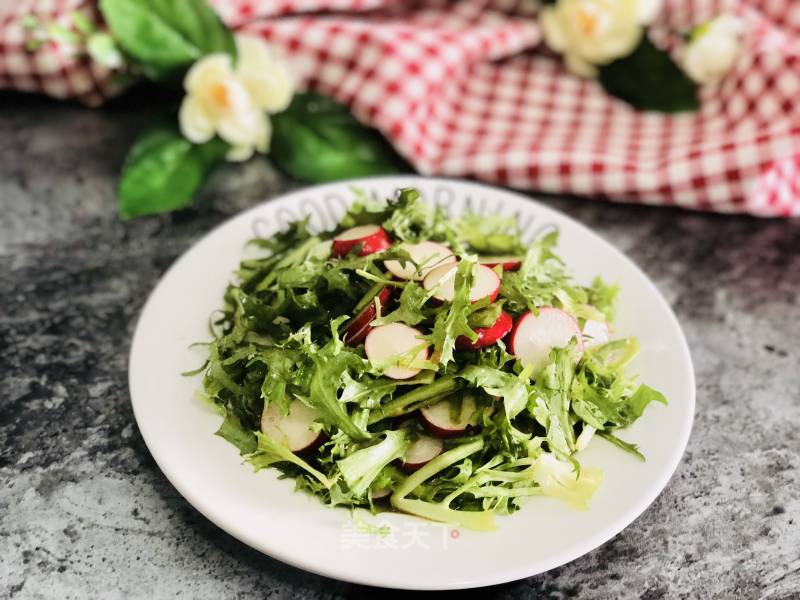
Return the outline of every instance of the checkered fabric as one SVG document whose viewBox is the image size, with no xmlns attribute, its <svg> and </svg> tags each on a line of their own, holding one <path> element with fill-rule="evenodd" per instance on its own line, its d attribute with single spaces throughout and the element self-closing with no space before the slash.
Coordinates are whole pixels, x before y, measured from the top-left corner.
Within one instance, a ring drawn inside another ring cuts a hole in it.
<svg viewBox="0 0 800 600">
<path fill-rule="evenodd" d="M 32 51 L 26 47 L 35 38 L 32 29 L 26 27 L 25 21 L 30 15 L 43 24 L 56 23 L 68 29 L 73 27 L 73 13 L 79 12 L 98 27 L 102 27 L 102 19 L 97 9 L 95 0 L 0 0 L 0 89 L 9 88 L 22 91 L 42 93 L 61 99 L 75 99 L 90 106 L 97 106 L 122 87 L 116 83 L 113 75 L 107 68 L 92 61 L 78 49 L 68 44 L 49 42 Z"/>
<path fill-rule="evenodd" d="M 702 109 L 694 114 L 668 115 L 638 112 L 608 96 L 596 82 L 581 80 L 565 72 L 559 58 L 544 50 L 535 16 L 535 0 L 423 0 L 212 0 L 212 4 L 229 26 L 263 36 L 289 60 L 300 86 L 328 94 L 349 105 L 358 119 L 381 130 L 401 154 L 423 174 L 465 176 L 522 189 L 721 212 L 741 212 L 764 216 L 800 216 L 800 102 L 800 3 L 796 0 L 667 0 L 661 20 L 652 27 L 652 38 L 667 49 L 675 48 L 675 30 L 685 31 L 724 10 L 741 15 L 748 25 L 744 52 L 734 71 L 718 85 L 702 89 Z M 39 67 L 39 57 L 21 55 L 20 34 L 13 21 L 23 12 L 17 6 L 9 16 L 0 11 L 0 84 L 92 101 L 103 95 L 102 80 L 91 78 L 94 95 L 74 93 L 63 81 L 75 72 L 88 73 L 85 62 L 57 63 L 62 83 L 55 85 Z M 28 6 L 87 5 L 79 0 L 30 0 Z"/>
</svg>

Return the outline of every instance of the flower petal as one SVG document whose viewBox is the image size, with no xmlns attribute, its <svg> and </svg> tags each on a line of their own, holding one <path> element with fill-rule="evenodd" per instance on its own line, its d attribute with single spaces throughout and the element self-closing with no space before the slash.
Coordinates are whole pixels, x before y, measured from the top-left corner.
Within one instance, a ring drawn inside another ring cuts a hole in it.
<svg viewBox="0 0 800 600">
<path fill-rule="evenodd" d="M 259 138 L 260 130 L 260 123 L 263 118 L 263 115 L 260 110 L 254 107 L 248 109 L 228 112 L 220 115 L 217 124 L 217 130 L 221 138 L 233 146 L 242 145 L 255 145 Z"/>
<path fill-rule="evenodd" d="M 260 153 L 264 153 L 268 152 L 270 144 L 272 132 L 271 122 L 268 116 L 262 113 L 261 114 L 262 118 L 258 129 L 256 143 L 256 148 Z"/>
<path fill-rule="evenodd" d="M 237 44 L 238 58 L 236 71 L 239 78 L 248 89 L 255 103 L 261 108 L 270 112 L 279 112 L 285 109 L 291 100 L 294 86 L 292 79 L 285 64 L 273 56 L 266 42 L 262 38 L 246 35 L 237 35 L 236 40 Z"/>
<path fill-rule="evenodd" d="M 242 162 L 247 160 L 253 155 L 254 151 L 265 153 L 268 151 L 271 134 L 271 124 L 268 118 L 264 113 L 258 112 L 259 119 L 257 121 L 254 132 L 254 143 L 250 144 L 232 145 L 226 156 L 227 160 L 233 162 Z"/>
<path fill-rule="evenodd" d="M 594 78 L 598 76 L 598 71 L 596 67 L 576 54 L 572 53 L 564 54 L 565 64 L 570 72 L 580 77 L 587 78 Z"/>
<path fill-rule="evenodd" d="M 243 69 L 257 71 L 272 62 L 272 56 L 268 44 L 261 38 L 256 36 L 245 34 L 237 34 L 235 39 L 237 50 L 237 71 Z"/>
<path fill-rule="evenodd" d="M 254 102 L 261 108 L 271 113 L 281 112 L 287 108 L 293 96 L 293 86 L 288 72 L 283 65 L 274 62 L 270 69 L 259 73 L 241 73 L 240 78 L 249 91 Z"/>
<path fill-rule="evenodd" d="M 661 11 L 663 4 L 663 0 L 639 0 L 638 16 L 637 14 L 639 24 L 644 25 L 648 25 L 654 21 Z"/>
<path fill-rule="evenodd" d="M 235 145 L 230 148 L 226 154 L 226 160 L 230 162 L 243 162 L 249 159 L 254 154 L 254 147 L 251 145 Z"/>
<path fill-rule="evenodd" d="M 186 91 L 190 93 L 201 89 L 205 89 L 215 82 L 230 78 L 232 74 L 231 59 L 229 55 L 220 53 L 216 53 L 205 56 L 194 63 L 187 73 L 184 79 L 184 87 Z"/>
<path fill-rule="evenodd" d="M 214 124 L 200 101 L 195 96 L 190 94 L 185 97 L 181 105 L 179 113 L 179 123 L 182 134 L 190 141 L 197 144 L 204 143 L 210 140 L 214 135 L 215 129 Z"/>
<path fill-rule="evenodd" d="M 544 39 L 549 48 L 557 52 L 563 52 L 567 45 L 567 40 L 557 15 L 554 8 L 546 7 L 542 9 L 539 20 Z"/>
</svg>

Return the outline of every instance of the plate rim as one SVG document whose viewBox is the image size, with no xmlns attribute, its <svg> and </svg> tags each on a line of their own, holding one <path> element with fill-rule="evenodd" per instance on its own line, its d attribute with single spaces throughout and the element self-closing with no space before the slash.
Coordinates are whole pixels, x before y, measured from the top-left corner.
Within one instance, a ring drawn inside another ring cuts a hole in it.
<svg viewBox="0 0 800 600">
<path fill-rule="evenodd" d="M 128 358 L 128 384 L 130 401 L 137 427 L 148 450 L 159 469 L 184 500 L 215 525 L 239 541 L 278 561 L 314 574 L 350 583 L 394 589 L 415 590 L 449 590 L 477 588 L 509 582 L 535 576 L 578 559 L 614 538 L 642 515 L 665 489 L 683 459 L 693 428 L 696 406 L 696 376 L 691 354 L 685 334 L 673 310 L 653 281 L 630 257 L 603 236 L 569 215 L 542 202 L 539 198 L 511 189 L 463 178 L 401 174 L 369 176 L 299 187 L 267 198 L 248 208 L 230 216 L 206 232 L 181 253 L 162 274 L 152 288 L 137 317 Z M 355 576 L 342 576 L 334 566 L 304 561 L 281 551 L 280 544 L 273 545 L 265 544 L 249 531 L 237 528 L 217 513 L 170 469 L 159 455 L 158 445 L 142 425 L 143 420 L 134 398 L 134 358 L 141 343 L 141 326 L 159 291 L 171 274 L 187 261 L 197 247 L 231 222 L 256 213 L 272 202 L 306 193 L 322 195 L 326 188 L 334 189 L 357 186 L 359 182 L 368 182 L 374 185 L 413 185 L 421 182 L 452 184 L 484 190 L 490 193 L 511 196 L 535 206 L 537 210 L 558 215 L 586 234 L 599 240 L 610 248 L 614 254 L 636 272 L 654 295 L 679 335 L 680 341 L 679 351 L 688 366 L 688 376 L 685 387 L 686 417 L 681 429 L 682 437 L 669 454 L 669 464 L 636 505 L 586 538 L 579 551 L 564 551 L 540 562 L 538 568 L 528 569 L 520 567 L 478 576 L 470 575 L 439 585 L 418 584 L 408 578 L 395 578 L 391 581 L 365 573 Z"/>
</svg>

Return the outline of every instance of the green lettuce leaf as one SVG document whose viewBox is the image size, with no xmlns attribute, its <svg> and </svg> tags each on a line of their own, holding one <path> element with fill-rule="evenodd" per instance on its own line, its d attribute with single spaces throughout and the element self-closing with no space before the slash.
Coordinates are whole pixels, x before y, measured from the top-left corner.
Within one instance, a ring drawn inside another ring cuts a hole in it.
<svg viewBox="0 0 800 600">
<path fill-rule="evenodd" d="M 258 446 L 258 442 L 254 432 L 246 429 L 242 425 L 239 419 L 233 413 L 228 413 L 222 423 L 216 434 L 235 446 L 240 452 L 240 454 L 245 455 L 255 452 Z"/>
<path fill-rule="evenodd" d="M 258 442 L 256 451 L 246 456 L 246 460 L 253 466 L 256 471 L 280 463 L 290 463 L 300 468 L 306 473 L 314 478 L 326 488 L 330 488 L 334 483 L 325 474 L 314 468 L 295 454 L 285 446 L 272 440 L 260 432 L 254 432 Z"/>
<path fill-rule="evenodd" d="M 428 292 L 421 286 L 413 282 L 409 282 L 403 289 L 398 300 L 397 308 L 383 317 L 375 320 L 372 325 L 377 326 L 398 322 L 402 322 L 410 326 L 414 326 L 422 322 L 428 318 L 428 311 L 426 305 L 429 299 Z"/>
<path fill-rule="evenodd" d="M 521 234 L 517 227 L 516 220 L 512 217 L 507 217 L 498 215 L 467 213 L 458 221 L 456 234 L 463 240 L 476 252 L 493 255 L 525 255 L 526 247 L 522 241 Z"/>
<path fill-rule="evenodd" d="M 469 323 L 469 316 L 478 309 L 485 307 L 487 299 L 473 304 L 470 299 L 470 292 L 474 279 L 474 267 L 476 263 L 474 257 L 466 257 L 458 263 L 455 278 L 455 291 L 453 300 L 445 305 L 444 309 L 437 314 L 431 333 L 428 338 L 434 345 L 434 355 L 440 364 L 445 366 L 453 360 L 453 354 L 456 339 L 462 335 L 474 341 L 476 336 Z"/>
<path fill-rule="evenodd" d="M 538 307 L 547 306 L 565 307 L 569 309 L 573 305 L 587 304 L 588 295 L 585 289 L 575 284 L 565 269 L 563 263 L 554 251 L 558 238 L 558 232 L 554 231 L 537 239 L 528 247 L 519 270 L 515 272 L 511 271 L 504 271 L 499 295 L 506 300 L 506 304 L 513 313 L 520 313 L 526 310 L 536 311 Z"/>
<path fill-rule="evenodd" d="M 383 440 L 376 444 L 359 450 L 340 460 L 336 463 L 343 478 L 354 495 L 361 496 L 368 490 L 374 481 L 385 467 L 394 460 L 403 456 L 410 443 L 410 439 L 407 431 L 403 429 L 385 432 Z"/>
<path fill-rule="evenodd" d="M 602 472 L 592 468 L 583 468 L 578 475 L 570 462 L 561 461 L 552 453 L 542 452 L 534 466 L 534 479 L 541 488 L 544 495 L 562 500 L 579 510 L 587 510 L 589 500 L 602 482 Z"/>
</svg>

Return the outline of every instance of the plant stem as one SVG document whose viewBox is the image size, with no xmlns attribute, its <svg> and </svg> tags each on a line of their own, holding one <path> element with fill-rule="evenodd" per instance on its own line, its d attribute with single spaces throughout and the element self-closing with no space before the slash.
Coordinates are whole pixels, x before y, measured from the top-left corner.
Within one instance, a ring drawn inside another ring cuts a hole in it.
<svg viewBox="0 0 800 600">
<path fill-rule="evenodd" d="M 419 387 L 387 403 L 375 411 L 370 418 L 369 424 L 373 424 L 387 418 L 399 416 L 410 411 L 410 407 L 415 410 L 434 402 L 442 399 L 448 395 L 464 387 L 465 383 L 454 376 L 447 376 L 439 379 L 430 384 Z"/>
<path fill-rule="evenodd" d="M 366 308 L 385 286 L 384 282 L 375 282 L 368 290 L 353 309 L 353 315 L 357 315 L 365 308 Z"/>
</svg>

